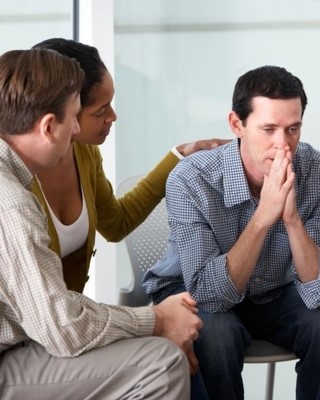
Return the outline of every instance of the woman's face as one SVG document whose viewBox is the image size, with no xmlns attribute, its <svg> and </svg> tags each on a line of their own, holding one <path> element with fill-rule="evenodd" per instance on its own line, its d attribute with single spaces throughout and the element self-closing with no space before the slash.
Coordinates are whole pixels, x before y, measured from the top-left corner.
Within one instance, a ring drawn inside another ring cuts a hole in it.
<svg viewBox="0 0 320 400">
<path fill-rule="evenodd" d="M 101 82 L 93 86 L 90 93 L 90 97 L 94 99 L 93 103 L 91 105 L 83 107 L 78 115 L 78 119 L 80 127 L 80 134 L 75 137 L 75 141 L 76 141 L 88 144 L 99 145 L 104 142 L 110 131 L 112 124 L 117 118 L 116 114 L 111 105 L 114 94 L 114 87 L 113 80 L 109 72 L 106 71 Z"/>
</svg>

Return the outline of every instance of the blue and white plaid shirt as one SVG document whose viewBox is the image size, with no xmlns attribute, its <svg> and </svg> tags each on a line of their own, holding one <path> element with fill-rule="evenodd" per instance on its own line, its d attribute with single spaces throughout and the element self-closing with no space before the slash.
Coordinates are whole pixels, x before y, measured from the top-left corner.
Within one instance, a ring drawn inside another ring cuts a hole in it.
<svg viewBox="0 0 320 400">
<path fill-rule="evenodd" d="M 306 283 L 300 282 L 295 272 L 286 229 L 281 219 L 270 228 L 254 271 L 244 291 L 239 294 L 228 273 L 226 265 L 226 256 L 252 217 L 260 201 L 251 195 L 241 161 L 238 140 L 236 139 L 228 144 L 212 150 L 198 152 L 182 160 L 168 177 L 166 195 L 171 232 L 170 245 L 164 257 L 145 274 L 143 285 L 147 293 L 151 295 L 166 287 L 177 287 L 183 284 L 196 300 L 201 309 L 211 312 L 226 311 L 247 297 L 256 303 L 270 302 L 280 294 L 283 286 L 293 281 L 307 307 L 316 308 L 320 306 L 320 277 L 314 281 Z M 297 207 L 300 216 L 308 233 L 319 247 L 320 241 L 320 153 L 306 143 L 300 143 L 294 158 L 295 184 Z"/>
</svg>

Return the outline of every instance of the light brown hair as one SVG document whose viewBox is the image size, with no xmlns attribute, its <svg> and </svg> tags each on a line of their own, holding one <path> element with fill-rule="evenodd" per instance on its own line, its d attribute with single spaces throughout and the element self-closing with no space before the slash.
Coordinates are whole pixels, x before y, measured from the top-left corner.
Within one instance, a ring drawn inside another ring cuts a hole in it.
<svg viewBox="0 0 320 400">
<path fill-rule="evenodd" d="M 65 117 L 65 110 L 68 99 L 73 94 L 80 93 L 84 78 L 84 74 L 77 61 L 52 50 L 40 49 L 33 49 L 29 50 L 15 50 L 9 51 L 0 56 L 0 134 L 23 134 L 31 131 L 38 119 L 48 113 L 53 113 L 59 122 L 63 121 Z"/>
</svg>

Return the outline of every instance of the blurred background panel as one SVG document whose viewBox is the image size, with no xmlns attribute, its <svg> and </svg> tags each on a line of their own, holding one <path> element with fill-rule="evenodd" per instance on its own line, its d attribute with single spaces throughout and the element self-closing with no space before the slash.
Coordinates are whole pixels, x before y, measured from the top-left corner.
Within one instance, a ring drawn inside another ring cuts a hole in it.
<svg viewBox="0 0 320 400">
<path fill-rule="evenodd" d="M 50 2 L 41 0 L 12 0 L 8 1 L 4 0 L 0 0 L 1 9 L 0 14 L 0 54 L 11 49 L 21 49 L 28 48 L 40 41 L 50 37 L 57 37 L 73 38 L 74 32 L 74 20 L 73 16 L 74 0 L 55 0 Z"/>
<path fill-rule="evenodd" d="M 130 175 L 143 172 L 154 164 L 172 145 L 205 137 L 232 137 L 226 120 L 231 107 L 232 91 L 237 78 L 248 70 L 266 64 L 283 66 L 302 79 L 309 98 L 309 104 L 306 111 L 302 138 L 320 149 L 320 136 L 317 122 L 320 106 L 320 59 L 317 55 L 315 44 L 320 42 L 320 2 L 316 0 L 271 0 L 264 2 L 257 0 L 197 0 L 114 0 L 116 109 L 119 117 L 116 127 L 116 176 L 119 181 Z"/>
</svg>

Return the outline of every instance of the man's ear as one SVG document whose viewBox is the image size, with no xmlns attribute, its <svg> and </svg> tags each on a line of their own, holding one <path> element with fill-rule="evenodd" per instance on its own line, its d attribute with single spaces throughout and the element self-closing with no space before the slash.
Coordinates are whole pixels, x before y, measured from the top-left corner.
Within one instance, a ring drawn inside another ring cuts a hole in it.
<svg viewBox="0 0 320 400">
<path fill-rule="evenodd" d="M 239 117 L 238 114 L 233 111 L 231 111 L 228 118 L 229 124 L 230 127 L 234 134 L 239 138 L 241 138 L 243 134 L 243 126 L 242 122 Z"/>
<path fill-rule="evenodd" d="M 40 121 L 39 125 L 40 133 L 44 140 L 51 144 L 54 139 L 54 135 L 57 124 L 56 116 L 52 113 L 48 113 L 43 116 Z"/>
</svg>

